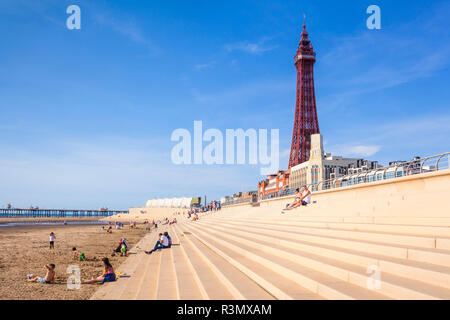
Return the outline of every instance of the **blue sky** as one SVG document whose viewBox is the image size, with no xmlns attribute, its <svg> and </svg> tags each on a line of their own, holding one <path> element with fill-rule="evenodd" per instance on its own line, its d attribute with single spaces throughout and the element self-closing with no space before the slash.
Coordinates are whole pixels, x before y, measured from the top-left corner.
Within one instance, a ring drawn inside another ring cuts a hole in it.
<svg viewBox="0 0 450 320">
<path fill-rule="evenodd" d="M 403 160 L 450 151 L 450 89 L 450 5 L 448 1 L 254 1 L 127 1 L 0 0 L 0 7 L 0 186 L 0 207 L 10 202 L 17 207 L 36 205 L 41 207 L 94 208 L 105 206 L 116 209 L 142 205 L 150 198 L 207 195 L 210 200 L 241 190 L 256 189 L 260 167 L 255 165 L 172 165 L 169 152 L 176 143 L 170 141 L 170 134 L 177 128 L 193 129 L 193 120 L 202 120 L 204 128 L 280 129 L 280 168 L 287 168 L 294 113 L 296 76 L 293 59 L 300 36 L 303 14 L 307 15 L 307 28 L 316 53 L 315 80 L 319 123 L 326 151 L 347 156 L 379 160 L 383 165 L 392 160 Z M 366 7 L 375 3 L 381 8 L 382 30 L 367 30 Z M 68 30 L 66 9 L 71 3 L 81 7 L 81 30 Z"/>
</svg>

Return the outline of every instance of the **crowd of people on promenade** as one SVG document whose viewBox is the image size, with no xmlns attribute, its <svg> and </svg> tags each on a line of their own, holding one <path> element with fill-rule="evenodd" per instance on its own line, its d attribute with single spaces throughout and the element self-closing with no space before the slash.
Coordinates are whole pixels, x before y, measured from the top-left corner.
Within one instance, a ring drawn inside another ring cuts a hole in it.
<svg viewBox="0 0 450 320">
<path fill-rule="evenodd" d="M 191 208 L 188 212 L 188 215 L 192 215 L 196 214 L 209 212 L 213 212 L 221 210 L 221 206 L 220 202 L 216 201 L 212 201 L 210 204 L 202 206 L 196 207 Z"/>
</svg>

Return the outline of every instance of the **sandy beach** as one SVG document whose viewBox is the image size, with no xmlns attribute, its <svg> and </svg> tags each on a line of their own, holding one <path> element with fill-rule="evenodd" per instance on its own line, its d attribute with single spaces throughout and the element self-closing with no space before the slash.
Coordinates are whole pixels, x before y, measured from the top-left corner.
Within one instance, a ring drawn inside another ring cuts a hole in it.
<svg viewBox="0 0 450 320">
<path fill-rule="evenodd" d="M 156 221 L 166 219 L 173 220 L 173 218 L 177 218 L 179 220 L 183 218 L 188 214 L 188 210 L 184 208 L 147 208 L 144 207 L 140 208 L 130 208 L 129 214 L 119 214 L 112 216 L 99 219 L 102 221 L 111 222 L 119 221 L 123 223 L 128 223 L 131 221 L 138 223 L 144 223 L 146 220 L 151 222 L 154 220 Z"/>
<path fill-rule="evenodd" d="M 0 260 L 0 299 L 45 299 L 82 300 L 90 298 L 99 285 L 82 285 L 80 290 L 69 290 L 65 283 L 70 274 L 66 274 L 66 270 L 69 265 L 78 265 L 81 270 L 81 279 L 86 280 L 100 275 L 103 271 L 101 259 L 105 256 L 109 258 L 113 266 L 117 268 L 126 258 L 117 255 L 112 258 L 111 253 L 117 246 L 122 237 L 127 239 L 131 248 L 147 233 L 141 225 L 138 229 L 130 229 L 128 225 L 121 230 L 114 230 L 111 235 L 103 231 L 100 225 L 92 226 L 69 226 L 32 226 L 0 228 L 0 239 L 1 243 Z M 30 273 L 41 276 L 45 275 L 44 264 L 52 263 L 56 265 L 56 281 L 63 284 L 50 284 L 30 283 L 26 281 L 26 275 Z M 72 254 L 72 246 L 86 254 L 87 261 L 74 261 Z M 49 250 L 49 234 L 52 230 L 56 234 L 55 249 Z"/>
<path fill-rule="evenodd" d="M 55 222 L 60 223 L 65 221 L 68 222 L 91 222 L 98 221 L 103 217 L 66 217 L 62 218 L 56 217 L 42 217 L 36 218 L 30 217 L 18 218 L 20 217 L 8 218 L 2 218 L 4 217 L 0 218 L 0 225 L 15 222 L 24 222 L 28 223 L 33 222 Z"/>
</svg>

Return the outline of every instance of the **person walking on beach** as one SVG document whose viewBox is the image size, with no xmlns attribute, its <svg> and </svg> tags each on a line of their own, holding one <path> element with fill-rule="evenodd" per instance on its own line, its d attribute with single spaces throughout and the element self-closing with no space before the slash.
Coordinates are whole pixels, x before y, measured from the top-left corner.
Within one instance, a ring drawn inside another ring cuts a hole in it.
<svg viewBox="0 0 450 320">
<path fill-rule="evenodd" d="M 110 262 L 108 258 L 104 257 L 102 260 L 104 268 L 102 275 L 96 278 L 92 278 L 91 280 L 83 281 L 82 280 L 82 284 L 94 284 L 99 282 L 103 283 L 116 281 L 116 275 L 113 267 Z"/>
<path fill-rule="evenodd" d="M 49 237 L 50 249 L 54 249 L 54 242 L 56 238 L 55 234 L 52 232 L 51 232 Z"/>
</svg>

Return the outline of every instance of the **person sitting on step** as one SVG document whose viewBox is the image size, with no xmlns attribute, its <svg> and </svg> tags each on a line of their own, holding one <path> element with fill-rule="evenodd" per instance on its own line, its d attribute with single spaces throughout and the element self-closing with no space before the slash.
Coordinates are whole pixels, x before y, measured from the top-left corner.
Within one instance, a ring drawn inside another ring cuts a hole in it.
<svg viewBox="0 0 450 320">
<path fill-rule="evenodd" d="M 166 236 L 168 240 L 168 248 L 170 248 L 172 244 L 172 240 L 168 233 L 169 232 L 164 232 L 164 236 Z"/>
<path fill-rule="evenodd" d="M 305 206 L 310 203 L 311 197 L 311 193 L 307 187 L 308 186 L 303 186 L 302 189 L 302 193 L 299 192 L 301 191 L 297 188 L 295 192 L 296 196 L 294 202 L 286 205 L 286 208 L 280 213 L 284 214 L 284 211 L 293 209 L 301 206 Z"/>
<path fill-rule="evenodd" d="M 169 248 L 169 241 L 167 237 L 163 234 L 161 233 L 159 234 L 160 238 L 156 243 L 154 248 L 152 250 L 148 251 L 143 251 L 147 254 L 151 254 L 155 251 L 159 249 Z"/>
</svg>

